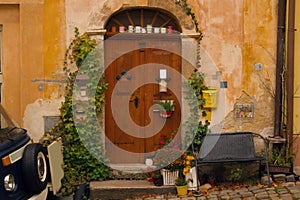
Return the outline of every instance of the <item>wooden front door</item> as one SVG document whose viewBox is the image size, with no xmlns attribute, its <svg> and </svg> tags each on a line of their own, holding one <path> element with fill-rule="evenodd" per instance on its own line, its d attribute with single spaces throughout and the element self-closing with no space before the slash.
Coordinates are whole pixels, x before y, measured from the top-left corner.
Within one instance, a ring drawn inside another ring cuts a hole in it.
<svg viewBox="0 0 300 200">
<path fill-rule="evenodd" d="M 126 163 L 145 163 L 144 153 L 149 153 L 160 147 L 159 144 L 162 135 L 169 137 L 180 128 L 181 113 L 180 109 L 181 89 L 181 56 L 180 58 L 181 42 L 179 36 L 169 36 L 141 37 L 137 34 L 131 34 L 131 36 L 117 39 L 109 39 L 105 44 L 105 57 L 106 65 L 105 76 L 108 83 L 108 89 L 106 93 L 105 120 L 106 148 L 107 156 L 111 163 L 117 164 Z M 157 103 L 162 100 L 173 100 L 175 104 L 174 114 L 168 118 L 162 118 L 158 112 Z M 169 79 L 167 92 L 160 92 L 158 83 L 160 75 L 162 69 L 167 71 L 167 76 Z"/>
</svg>

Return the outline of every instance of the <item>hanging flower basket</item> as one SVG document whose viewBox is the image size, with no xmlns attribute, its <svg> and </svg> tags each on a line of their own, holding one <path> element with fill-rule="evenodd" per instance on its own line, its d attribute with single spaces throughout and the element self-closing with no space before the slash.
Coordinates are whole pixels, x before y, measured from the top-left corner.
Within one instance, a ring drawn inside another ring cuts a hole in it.
<svg viewBox="0 0 300 200">
<path fill-rule="evenodd" d="M 160 115 L 161 117 L 166 118 L 171 117 L 174 111 L 174 107 L 175 105 L 174 100 L 160 100 L 159 104 L 157 105 L 159 105 Z"/>
<path fill-rule="evenodd" d="M 160 116 L 164 118 L 168 118 L 172 116 L 173 112 L 174 111 L 166 111 L 168 112 L 164 111 L 160 111 Z"/>
</svg>

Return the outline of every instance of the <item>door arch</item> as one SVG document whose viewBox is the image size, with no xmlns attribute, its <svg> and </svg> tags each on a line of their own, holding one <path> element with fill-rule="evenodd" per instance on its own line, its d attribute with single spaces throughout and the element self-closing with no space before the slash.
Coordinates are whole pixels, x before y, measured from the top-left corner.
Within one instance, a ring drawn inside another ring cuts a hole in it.
<svg viewBox="0 0 300 200">
<path fill-rule="evenodd" d="M 126 10 L 122 10 L 115 13 L 110 17 L 105 26 L 105 28 L 107 31 L 106 37 L 107 36 L 111 35 L 112 29 L 112 27 L 116 27 L 123 26 L 127 29 L 129 25 L 135 26 L 134 27 L 138 26 L 143 27 L 145 28 L 147 25 L 151 25 L 153 27 L 167 27 L 171 26 L 174 31 L 181 32 L 181 28 L 177 19 L 173 14 L 161 9 L 143 8 L 144 7 L 140 8 L 131 8 Z"/>
<path fill-rule="evenodd" d="M 173 133 L 179 131 L 181 119 L 181 111 L 180 107 L 181 101 L 181 82 L 179 74 L 181 74 L 181 40 L 180 35 L 175 33 L 171 34 L 143 33 L 125 32 L 115 37 L 110 37 L 116 34 L 108 31 L 106 35 L 106 41 L 104 46 L 105 52 L 105 76 L 108 83 L 108 89 L 106 93 L 105 120 L 106 148 L 107 156 L 111 163 L 117 164 L 130 163 L 145 163 L 144 153 L 150 153 L 161 147 L 160 143 L 163 137 L 171 138 Z M 106 24 L 106 30 L 111 30 L 113 26 L 121 26 L 128 27 L 129 25 L 145 27 L 147 25 L 154 27 L 165 27 L 172 26 L 173 30 L 181 31 L 181 29 L 175 17 L 164 11 L 158 9 L 142 8 L 132 9 L 118 12 L 110 17 L 110 19 Z M 175 109 L 173 114 L 170 118 L 166 119 L 160 117 L 157 111 L 157 103 L 165 100 L 172 100 L 175 104 Z M 158 82 L 161 70 L 167 70 L 167 76 L 169 79 L 167 92 L 160 92 Z M 132 120 L 138 127 L 131 128 L 127 119 Z M 148 135 L 147 127 L 155 130 L 153 134 Z M 120 56 L 116 51 L 126 52 Z M 128 154 L 124 155 L 121 151 L 132 152 Z M 157 127 L 161 127 L 159 131 L 155 131 Z M 139 84 L 143 81 L 148 84 Z M 127 107 L 129 114 L 125 113 Z M 113 98 L 119 100 L 114 102 Z"/>
</svg>

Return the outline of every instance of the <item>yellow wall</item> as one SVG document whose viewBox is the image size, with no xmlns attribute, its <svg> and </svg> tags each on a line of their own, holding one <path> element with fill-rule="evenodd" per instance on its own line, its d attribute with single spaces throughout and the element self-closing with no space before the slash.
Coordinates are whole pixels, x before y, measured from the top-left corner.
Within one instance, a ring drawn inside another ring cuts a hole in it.
<svg viewBox="0 0 300 200">
<path fill-rule="evenodd" d="M 296 12 L 295 23 L 295 27 L 297 30 L 295 33 L 295 70 L 294 86 L 295 90 L 294 107 L 294 133 L 296 134 L 300 134 L 300 76 L 299 78 L 300 70 L 300 56 L 299 58 L 300 50 L 300 2 L 298 1 L 296 1 Z"/>
<path fill-rule="evenodd" d="M 39 78 L 43 78 L 43 73 L 44 69 L 43 62 L 43 4 L 36 2 L 32 1 L 32 3 L 20 3 L 20 36 L 21 34 L 20 54 L 21 70 L 20 68 L 21 78 L 21 87 L 16 89 L 20 91 L 21 115 L 19 116 L 23 119 L 24 111 L 27 105 L 37 99 L 42 97 L 44 91 L 39 91 L 36 86 L 33 82 L 34 79 Z M 23 126 L 23 120 L 19 122 Z M 5 95 L 4 93 L 4 98 L 8 98 Z"/>
<path fill-rule="evenodd" d="M 51 99 L 58 98 L 62 95 L 60 90 L 65 88 L 59 88 L 62 86 L 54 81 L 60 81 L 62 78 L 62 72 L 63 62 L 65 50 L 66 38 L 65 15 L 65 0 L 44 0 L 44 13 L 43 30 L 44 36 L 43 41 L 44 49 L 43 47 L 44 63 L 44 71 L 45 79 L 49 81 L 45 84 L 44 97 L 46 99 Z"/>
<path fill-rule="evenodd" d="M 0 5 L 0 22 L 3 26 L 3 43 L 2 47 L 3 49 L 3 63 L 3 95 L 2 102 L 5 107 L 9 110 L 9 112 L 17 122 L 21 122 L 21 115 L 22 115 L 20 103 L 21 98 L 19 89 L 14 88 L 21 88 L 21 74 L 20 51 L 20 15 L 20 8 L 18 4 L 12 4 L 10 5 Z"/>
<path fill-rule="evenodd" d="M 3 26 L 3 94 L 2 103 L 9 113 L 17 123 L 23 126 L 26 117 L 24 116 L 29 105 L 40 99 L 48 99 L 59 98 L 64 88 L 59 85 L 56 79 L 61 79 L 61 73 L 63 65 L 63 60 L 66 43 L 65 42 L 65 4 L 64 0 L 48 0 L 42 1 L 36 0 L 26 1 L 22 0 L 16 1 L 4 0 L 0 0 L 0 22 Z M 33 119 L 28 119 L 31 123 L 35 123 Z M 42 85 L 42 89 L 37 88 Z M 29 118 L 33 113 L 29 113 Z M 47 116 L 47 113 L 42 114 Z"/>
<path fill-rule="evenodd" d="M 294 80 L 294 90 L 295 88 L 294 97 L 294 120 L 293 124 L 294 126 L 294 130 L 293 131 L 295 135 L 295 139 L 293 144 L 295 152 L 297 153 L 297 155 L 294 162 L 294 166 L 300 166 L 300 138 L 298 134 L 300 134 L 300 76 L 299 78 L 300 70 L 300 59 L 299 55 L 300 51 L 300 1 L 296 2 L 295 24 L 295 28 L 298 30 L 295 33 L 295 54 L 294 52 L 295 57 Z"/>
</svg>

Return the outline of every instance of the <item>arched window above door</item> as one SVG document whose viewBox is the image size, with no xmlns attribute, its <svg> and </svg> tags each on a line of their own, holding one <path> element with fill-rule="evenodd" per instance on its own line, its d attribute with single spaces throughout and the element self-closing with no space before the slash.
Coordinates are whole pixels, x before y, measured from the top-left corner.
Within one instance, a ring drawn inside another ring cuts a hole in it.
<svg viewBox="0 0 300 200">
<path fill-rule="evenodd" d="M 120 26 L 124 26 L 126 31 L 130 25 L 134 27 L 139 26 L 142 28 L 146 28 L 147 24 L 149 26 L 162 28 L 163 27 L 167 28 L 167 27 L 171 26 L 172 30 L 176 31 L 181 32 L 181 28 L 178 21 L 175 16 L 167 11 L 161 9 L 149 8 L 145 8 L 141 7 L 143 8 L 133 8 L 119 11 L 110 17 L 105 26 L 106 31 L 107 29 L 107 35 L 105 36 L 110 36 L 110 34 L 115 31 L 111 29 L 113 28 L 111 27 L 116 27 L 116 31 L 118 32 Z"/>
</svg>

